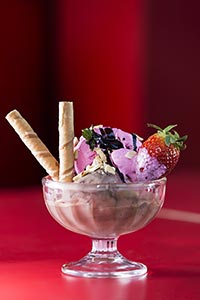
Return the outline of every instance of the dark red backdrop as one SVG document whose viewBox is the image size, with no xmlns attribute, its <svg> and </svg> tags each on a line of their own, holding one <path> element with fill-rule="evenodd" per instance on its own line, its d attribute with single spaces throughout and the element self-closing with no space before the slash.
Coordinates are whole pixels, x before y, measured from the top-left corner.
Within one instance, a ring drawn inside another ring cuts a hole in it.
<svg viewBox="0 0 200 300">
<path fill-rule="evenodd" d="M 184 159 L 180 162 L 179 167 L 199 168 L 200 161 L 195 142 L 197 134 L 199 88 L 200 52 L 199 28 L 200 22 L 198 17 L 199 3 L 193 0 L 189 6 L 177 0 L 165 3 L 157 0 L 151 3 L 139 0 L 110 1 L 74 0 L 41 1 L 10 0 L 0 2 L 0 35 L 1 39 L 0 56 L 0 100 L 1 170 L 0 180 L 2 185 L 18 185 L 39 183 L 44 172 L 3 118 L 11 109 L 16 108 L 23 114 L 55 156 L 57 156 L 57 127 L 58 101 L 73 99 L 75 107 L 75 134 L 80 135 L 80 129 L 91 124 L 102 123 L 137 132 L 142 135 L 147 134 L 145 122 L 155 122 L 164 126 L 169 123 L 178 123 L 181 133 L 189 133 L 188 149 L 184 154 Z"/>
</svg>

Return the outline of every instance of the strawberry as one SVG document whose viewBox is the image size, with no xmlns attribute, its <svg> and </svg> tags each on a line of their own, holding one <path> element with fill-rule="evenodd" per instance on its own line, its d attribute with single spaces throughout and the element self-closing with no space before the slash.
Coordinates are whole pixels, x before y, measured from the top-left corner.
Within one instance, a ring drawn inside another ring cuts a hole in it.
<svg viewBox="0 0 200 300">
<path fill-rule="evenodd" d="M 178 133 L 175 130 L 171 131 L 173 128 L 177 126 L 178 125 L 170 125 L 163 129 L 153 124 L 146 124 L 150 127 L 157 129 L 157 132 L 152 135 L 146 140 L 143 143 L 142 148 L 145 148 L 150 156 L 156 158 L 159 163 L 165 166 L 165 173 L 161 175 L 164 176 L 168 175 L 172 170 L 173 170 L 177 163 L 179 159 L 180 155 L 180 150 L 186 149 L 186 145 L 183 143 L 187 140 L 187 135 L 180 137 Z"/>
</svg>

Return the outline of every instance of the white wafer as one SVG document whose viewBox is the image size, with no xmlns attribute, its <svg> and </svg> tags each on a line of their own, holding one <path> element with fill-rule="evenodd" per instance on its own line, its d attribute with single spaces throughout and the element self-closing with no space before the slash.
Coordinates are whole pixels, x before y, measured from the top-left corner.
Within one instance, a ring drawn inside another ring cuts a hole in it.
<svg viewBox="0 0 200 300">
<path fill-rule="evenodd" d="M 59 166 L 59 165 L 57 161 L 52 155 L 49 151 L 48 149 L 39 138 L 28 123 L 21 115 L 17 110 L 14 110 L 7 114 L 6 118 L 10 124 L 14 129 L 24 143 L 38 161 L 41 165 L 51 177 L 54 180 L 58 180 Z"/>
<path fill-rule="evenodd" d="M 74 166 L 74 152 L 73 148 L 74 140 L 74 119 L 73 104 L 72 102 L 68 102 L 62 101 L 64 102 L 59 102 L 59 156 L 60 161 L 59 176 L 59 181 L 64 182 L 70 182 L 72 181 Z"/>
</svg>

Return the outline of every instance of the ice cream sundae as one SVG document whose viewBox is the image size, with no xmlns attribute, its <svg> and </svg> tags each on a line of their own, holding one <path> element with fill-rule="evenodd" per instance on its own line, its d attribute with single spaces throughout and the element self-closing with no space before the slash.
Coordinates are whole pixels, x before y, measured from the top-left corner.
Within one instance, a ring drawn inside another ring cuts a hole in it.
<svg viewBox="0 0 200 300">
<path fill-rule="evenodd" d="M 59 102 L 59 162 L 54 158 L 24 118 L 15 110 L 9 113 L 6 118 L 39 162 L 46 170 L 48 174 L 42 181 L 45 203 L 50 213 L 56 221 L 69 230 L 92 237 L 93 241 L 101 241 L 101 248 L 94 248 L 81 265 L 86 267 L 80 272 L 80 262 L 72 267 L 67 266 L 63 267 L 63 273 L 86 276 L 82 273 L 99 277 L 107 275 L 118 276 L 122 270 L 128 274 L 135 274 L 140 275 L 146 272 L 144 265 L 137 265 L 130 262 L 128 269 L 122 267 L 123 262 L 117 263 L 116 270 L 111 272 L 107 257 L 115 263 L 120 256 L 113 244 L 119 236 L 138 230 L 148 224 L 156 215 L 162 206 L 165 195 L 166 177 L 175 167 L 179 159 L 181 150 L 185 148 L 184 143 L 188 136 L 181 137 L 174 129 L 177 125 L 170 125 L 163 129 L 155 125 L 147 124 L 158 131 L 144 140 L 135 133 L 129 133 L 117 128 L 101 125 L 91 126 L 82 130 L 82 134 L 79 139 L 74 137 L 73 102 Z M 95 271 L 94 266 L 94 257 L 97 251 L 102 259 L 101 264 L 105 270 Z M 104 258 L 100 254 L 105 253 Z M 107 241 L 106 248 L 104 241 Z"/>
</svg>

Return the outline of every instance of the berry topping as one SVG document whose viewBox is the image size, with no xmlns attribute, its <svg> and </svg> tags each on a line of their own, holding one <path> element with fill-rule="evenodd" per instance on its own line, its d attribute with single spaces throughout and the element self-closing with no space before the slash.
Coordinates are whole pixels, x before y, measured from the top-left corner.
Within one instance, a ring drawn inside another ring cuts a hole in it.
<svg viewBox="0 0 200 300">
<path fill-rule="evenodd" d="M 149 155 L 157 159 L 159 163 L 163 164 L 166 168 L 165 174 L 161 175 L 164 176 L 168 175 L 176 165 L 179 159 L 180 154 L 180 150 L 186 149 L 186 145 L 183 143 L 187 140 L 187 135 L 180 137 L 180 135 L 175 131 L 176 130 L 170 131 L 178 125 L 170 125 L 163 129 L 156 125 L 150 124 L 147 126 L 157 129 L 157 132 L 152 135 L 145 141 L 143 143 L 142 147 L 146 148 L 148 152 Z"/>
</svg>

